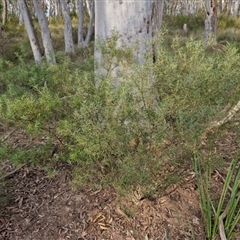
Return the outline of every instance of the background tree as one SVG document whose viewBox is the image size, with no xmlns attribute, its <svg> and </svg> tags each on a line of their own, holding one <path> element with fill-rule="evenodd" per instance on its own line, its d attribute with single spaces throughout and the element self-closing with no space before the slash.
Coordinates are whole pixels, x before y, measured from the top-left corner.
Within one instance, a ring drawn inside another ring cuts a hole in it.
<svg viewBox="0 0 240 240">
<path fill-rule="evenodd" d="M 113 29 L 114 30 L 121 35 L 117 42 L 117 46 L 121 46 L 125 45 L 130 47 L 137 42 L 138 44 L 138 49 L 135 53 L 135 58 L 140 64 L 144 62 L 145 54 L 151 51 L 150 46 L 147 47 L 146 42 L 152 38 L 153 34 L 153 14 L 157 14 L 157 11 L 153 11 L 156 6 L 153 0 L 135 1 L 99 1 L 95 0 L 95 12 L 96 16 L 95 21 L 95 38 L 100 38 L 103 42 L 107 42 L 109 38 L 111 38 Z M 104 61 L 104 57 L 99 48 L 96 45 L 95 52 L 95 57 L 99 65 L 98 71 L 105 76 L 107 74 L 107 70 L 103 68 L 102 64 Z"/>
<path fill-rule="evenodd" d="M 83 0 L 78 0 L 78 46 L 79 48 L 83 46 L 84 46 L 84 40 L 83 31 L 84 15 L 84 9 Z"/>
<path fill-rule="evenodd" d="M 83 33 L 84 13 L 84 2 L 83 0 L 79 0 L 78 5 L 78 14 L 79 18 L 78 25 L 78 46 L 79 48 L 88 46 L 90 42 L 91 38 L 93 34 L 93 29 L 95 17 L 95 14 L 94 1 L 91 2 L 90 11 L 90 18 L 89 20 L 87 33 L 84 41 L 84 38 Z"/>
<path fill-rule="evenodd" d="M 62 10 L 64 21 L 64 32 L 65 48 L 65 52 L 68 53 L 73 53 L 75 52 L 74 47 L 73 39 L 72 34 L 72 22 L 70 17 L 70 13 L 68 8 L 67 3 L 65 0 L 60 0 Z"/>
<path fill-rule="evenodd" d="M 37 15 L 38 21 L 41 31 L 42 38 L 45 54 L 46 58 L 49 63 L 55 64 L 56 62 L 55 55 L 52 43 L 50 32 L 47 21 L 46 16 L 41 5 L 40 0 L 33 0 L 33 3 L 36 15 Z"/>
<path fill-rule="evenodd" d="M 240 1 L 238 0 L 233 0 L 232 3 L 232 10 L 233 8 L 232 12 L 234 17 L 237 18 L 238 14 L 239 6 Z"/>
<path fill-rule="evenodd" d="M 5 25 L 7 21 L 7 0 L 2 0 L 2 25 Z"/>
<path fill-rule="evenodd" d="M 25 26 L 28 36 L 31 46 L 35 61 L 39 63 L 42 59 L 42 55 L 40 46 L 39 41 L 36 34 L 30 15 L 27 5 L 25 0 L 18 0 L 19 7 Z"/>
<path fill-rule="evenodd" d="M 209 41 L 211 37 L 212 37 L 214 41 L 216 41 L 217 27 L 217 0 L 206 0 L 206 11 L 205 28 L 205 35 L 204 40 L 205 44 Z"/>
</svg>

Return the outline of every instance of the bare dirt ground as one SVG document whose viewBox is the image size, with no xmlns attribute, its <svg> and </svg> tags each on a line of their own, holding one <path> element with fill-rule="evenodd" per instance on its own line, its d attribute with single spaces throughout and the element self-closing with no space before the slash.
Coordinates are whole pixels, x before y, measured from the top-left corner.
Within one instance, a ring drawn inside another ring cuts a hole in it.
<svg viewBox="0 0 240 240">
<path fill-rule="evenodd" d="M 166 195 L 151 200 L 138 198 L 136 190 L 123 198 L 117 197 L 115 191 L 110 188 L 95 190 L 91 190 L 89 186 L 80 189 L 74 190 L 70 187 L 71 177 L 71 171 L 70 167 L 64 164 L 57 165 L 58 174 L 52 177 L 40 168 L 29 165 L 25 165 L 15 166 L 6 159 L 0 162 L 1 174 L 0 179 L 0 193 L 5 200 L 0 203 L 0 239 L 8 240 L 112 240 L 180 240 L 191 239 L 202 240 L 206 239 L 200 210 L 198 193 L 194 176 L 179 185 L 170 186 Z M 216 174 L 213 178 L 215 183 L 216 189 L 220 188 L 222 183 L 220 177 Z M 12 137 L 16 143 L 19 133 Z M 4 136 L 8 136 L 9 133 L 4 132 Z"/>
</svg>

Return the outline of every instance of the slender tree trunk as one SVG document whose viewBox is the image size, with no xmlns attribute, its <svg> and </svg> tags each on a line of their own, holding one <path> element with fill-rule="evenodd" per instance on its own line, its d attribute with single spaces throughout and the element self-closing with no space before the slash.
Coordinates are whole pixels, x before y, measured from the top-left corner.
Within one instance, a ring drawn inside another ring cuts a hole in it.
<svg viewBox="0 0 240 240">
<path fill-rule="evenodd" d="M 2 25 L 5 25 L 7 21 L 7 0 L 2 0 Z"/>
<path fill-rule="evenodd" d="M 92 1 L 95 1 L 93 0 L 84 0 L 86 1 L 86 5 L 87 11 L 90 17 L 91 12 L 91 8 L 90 5 Z"/>
<path fill-rule="evenodd" d="M 60 16 L 60 11 L 61 13 L 60 9 L 60 5 L 59 1 L 61 0 L 53 0 L 53 7 L 54 13 L 54 17 L 57 18 Z"/>
<path fill-rule="evenodd" d="M 18 0 L 19 7 L 25 26 L 28 36 L 34 56 L 35 62 L 39 62 L 42 60 L 42 56 L 40 48 L 40 45 L 35 31 L 31 19 L 27 5 L 25 0 Z"/>
<path fill-rule="evenodd" d="M 88 27 L 87 36 L 86 34 L 85 44 L 83 45 L 87 46 L 89 45 L 93 32 L 93 28 L 95 17 L 95 13 L 94 9 L 96 8 L 94 6 L 95 4 L 93 0 L 91 4 L 90 15 L 90 19 Z"/>
<path fill-rule="evenodd" d="M 218 3 L 219 11 L 221 14 L 223 10 L 223 4 L 222 0 L 219 0 L 219 5 Z"/>
<path fill-rule="evenodd" d="M 70 13 L 67 4 L 65 0 L 60 0 L 61 5 L 62 9 L 62 11 L 64 19 L 64 30 L 65 48 L 65 52 L 68 53 L 74 53 L 74 45 L 72 35 L 72 24 L 70 16 Z"/>
<path fill-rule="evenodd" d="M 41 31 L 42 38 L 45 54 L 46 58 L 49 63 L 55 64 L 56 62 L 55 55 L 52 43 L 50 32 L 47 21 L 46 16 L 44 12 L 41 4 L 39 0 L 33 0 L 34 9 L 37 16 Z"/>
<path fill-rule="evenodd" d="M 78 22 L 78 48 L 84 47 L 84 42 L 83 31 L 84 15 L 84 11 L 83 0 L 79 0 L 78 5 L 78 19 L 79 17 Z"/>
<path fill-rule="evenodd" d="M 78 11 L 79 7 L 79 0 L 75 0 L 74 7 L 75 13 L 78 14 L 78 13 L 79 9 Z"/>
<path fill-rule="evenodd" d="M 211 38 L 216 42 L 217 28 L 217 0 L 206 0 L 206 11 L 205 28 L 205 32 L 204 43 L 207 44 Z"/>
</svg>

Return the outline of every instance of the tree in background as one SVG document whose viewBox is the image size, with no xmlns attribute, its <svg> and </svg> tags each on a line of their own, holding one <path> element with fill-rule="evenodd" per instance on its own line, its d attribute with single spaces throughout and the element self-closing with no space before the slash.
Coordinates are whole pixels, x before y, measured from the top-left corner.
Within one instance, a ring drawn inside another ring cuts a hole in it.
<svg viewBox="0 0 240 240">
<path fill-rule="evenodd" d="M 56 62 L 55 55 L 52 43 L 50 32 L 47 21 L 46 16 L 41 5 L 40 0 L 33 0 L 33 3 L 36 15 L 37 15 L 39 25 L 41 30 L 41 34 L 44 48 L 46 58 L 49 63 L 55 64 Z"/>
<path fill-rule="evenodd" d="M 68 53 L 75 53 L 73 40 L 72 33 L 72 22 L 70 17 L 70 13 L 68 8 L 67 3 L 65 0 L 60 0 L 60 2 L 62 10 L 64 21 L 64 32 L 65 48 L 65 52 Z"/>
<path fill-rule="evenodd" d="M 208 43 L 211 38 L 213 38 L 214 41 L 216 41 L 217 27 L 217 0 L 206 0 L 206 11 L 205 28 L 204 44 Z"/>
<path fill-rule="evenodd" d="M 78 48 L 80 48 L 84 46 L 83 27 L 84 19 L 84 9 L 83 0 L 78 0 Z"/>
<path fill-rule="evenodd" d="M 7 0 L 2 0 L 2 25 L 5 25 L 7 21 Z"/>
<path fill-rule="evenodd" d="M 89 45 L 91 38 L 93 34 L 94 21 L 95 17 L 94 2 L 94 0 L 90 3 L 90 10 L 89 15 L 90 13 L 90 19 L 88 25 L 88 30 L 84 41 L 84 37 L 83 31 L 84 15 L 84 2 L 83 0 L 79 0 L 78 5 L 78 15 L 79 19 L 78 24 L 78 48 L 86 47 Z M 88 2 L 87 0 L 86 2 Z"/>
<path fill-rule="evenodd" d="M 28 8 L 25 0 L 18 0 L 19 7 L 21 15 L 23 19 L 28 36 L 31 46 L 35 61 L 36 62 L 41 62 L 42 58 L 42 55 L 40 46 L 35 30 L 33 26 L 32 20 L 30 16 L 29 10 Z"/>
</svg>

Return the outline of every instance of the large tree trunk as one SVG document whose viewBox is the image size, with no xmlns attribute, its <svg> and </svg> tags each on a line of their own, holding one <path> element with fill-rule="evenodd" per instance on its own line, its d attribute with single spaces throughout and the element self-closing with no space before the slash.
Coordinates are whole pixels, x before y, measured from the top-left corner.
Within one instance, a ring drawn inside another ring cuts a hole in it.
<svg viewBox="0 0 240 240">
<path fill-rule="evenodd" d="M 128 1 L 121 0 L 115 1 L 101 1 L 95 0 L 95 39 L 99 38 L 103 41 L 107 42 L 111 38 L 113 29 L 121 35 L 117 42 L 117 46 L 120 47 L 124 45 L 131 46 L 138 42 L 138 49 L 135 53 L 135 60 L 141 64 L 145 61 L 145 55 L 152 51 L 151 46 L 145 42 L 149 41 L 153 35 L 153 14 L 158 14 L 155 8 L 156 6 L 156 0 Z M 101 51 L 96 44 L 95 49 L 95 58 L 98 64 L 96 72 L 104 76 L 108 73 L 106 68 L 105 70 L 103 66 L 104 60 L 104 56 Z M 113 73 L 114 76 L 118 70 L 116 68 L 116 72 Z"/>
<path fill-rule="evenodd" d="M 40 2 L 40 0 L 33 0 L 34 9 L 37 16 L 41 31 L 42 38 L 45 54 L 46 58 L 49 63 L 55 64 L 56 62 L 55 55 L 52 43 L 50 32 L 47 21 L 46 16 L 42 8 L 42 6 Z"/>
<path fill-rule="evenodd" d="M 7 21 L 7 0 L 2 0 L 2 25 L 5 25 Z"/>
<path fill-rule="evenodd" d="M 60 0 L 61 5 L 62 9 L 62 11 L 64 19 L 64 30 L 65 48 L 65 52 L 68 53 L 74 53 L 74 45 L 72 35 L 72 24 L 70 16 L 70 13 L 67 4 L 65 0 Z"/>
<path fill-rule="evenodd" d="M 33 52 L 34 58 L 36 62 L 40 62 L 42 60 L 42 56 L 40 48 L 40 45 L 35 31 L 31 19 L 27 5 L 25 0 L 18 0 L 19 7 L 25 26 L 28 36 L 31 46 Z"/>
<path fill-rule="evenodd" d="M 209 41 L 211 39 L 216 42 L 217 28 L 217 0 L 206 0 L 206 11 L 205 28 L 205 33 L 204 42 L 206 45 Z"/>
</svg>

